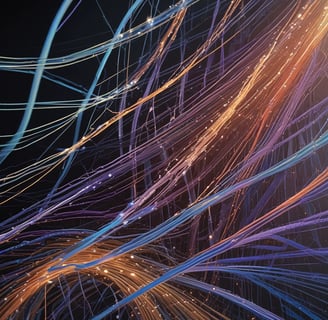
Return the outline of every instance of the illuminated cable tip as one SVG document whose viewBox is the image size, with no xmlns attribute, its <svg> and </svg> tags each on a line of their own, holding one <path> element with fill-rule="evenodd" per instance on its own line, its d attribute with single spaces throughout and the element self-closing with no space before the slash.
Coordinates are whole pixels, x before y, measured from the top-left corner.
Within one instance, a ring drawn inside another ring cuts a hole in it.
<svg viewBox="0 0 328 320">
<path fill-rule="evenodd" d="M 148 17 L 147 19 L 147 23 L 151 25 L 153 25 L 154 22 L 152 18 Z"/>
</svg>

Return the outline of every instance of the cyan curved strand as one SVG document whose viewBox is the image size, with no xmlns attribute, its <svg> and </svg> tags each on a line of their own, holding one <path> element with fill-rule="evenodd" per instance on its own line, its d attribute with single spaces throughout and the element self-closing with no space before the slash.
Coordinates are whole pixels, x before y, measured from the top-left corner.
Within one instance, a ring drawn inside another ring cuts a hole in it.
<svg viewBox="0 0 328 320">
<path fill-rule="evenodd" d="M 0 152 L 0 164 L 2 164 L 5 160 L 15 148 L 23 136 L 28 125 L 32 114 L 38 92 L 40 84 L 44 70 L 46 61 L 51 47 L 52 42 L 54 38 L 58 27 L 65 13 L 72 2 L 72 0 L 65 0 L 60 7 L 50 27 L 39 58 L 38 63 L 35 74 L 33 78 L 32 86 L 30 92 L 28 101 L 25 109 L 24 114 L 19 127 L 17 131 L 6 145 Z"/>
<path fill-rule="evenodd" d="M 99 66 L 95 76 L 91 85 L 81 105 L 78 115 L 72 143 L 76 144 L 79 139 L 79 135 L 83 116 L 83 112 L 84 112 L 97 84 L 101 74 L 113 50 L 115 41 L 113 41 L 108 47 L 106 52 Z M 136 9 L 142 4 L 143 0 L 136 0 L 133 4 L 129 9 L 123 18 L 118 27 L 115 33 L 113 38 L 114 40 L 118 38 L 126 24 L 127 24 L 131 16 Z M 73 151 L 68 157 L 62 172 L 48 196 L 48 202 L 51 200 L 52 196 L 67 174 L 71 166 L 75 153 Z"/>
</svg>

